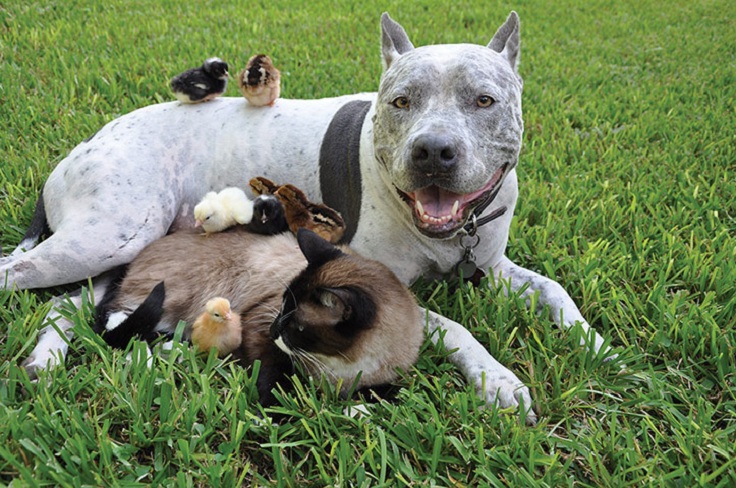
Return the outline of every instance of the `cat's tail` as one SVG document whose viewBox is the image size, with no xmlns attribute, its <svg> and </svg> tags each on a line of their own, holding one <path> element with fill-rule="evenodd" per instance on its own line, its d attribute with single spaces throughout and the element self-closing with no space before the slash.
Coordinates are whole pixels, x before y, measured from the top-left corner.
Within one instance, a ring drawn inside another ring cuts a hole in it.
<svg viewBox="0 0 736 488">
<path fill-rule="evenodd" d="M 163 281 L 156 285 L 142 304 L 116 326 L 111 330 L 105 329 L 101 331 L 102 336 L 106 343 L 112 347 L 122 349 L 128 346 L 129 341 L 135 338 L 146 340 L 150 340 L 155 337 L 154 329 L 161 319 L 163 315 L 163 305 L 165 297 L 165 287 Z M 107 316 L 108 324 L 114 313 Z"/>
</svg>

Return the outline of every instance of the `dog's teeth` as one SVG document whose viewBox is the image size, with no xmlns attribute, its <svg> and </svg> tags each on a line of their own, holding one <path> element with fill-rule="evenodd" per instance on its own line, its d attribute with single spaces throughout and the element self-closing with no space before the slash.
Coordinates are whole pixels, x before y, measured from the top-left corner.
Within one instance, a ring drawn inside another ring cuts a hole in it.
<svg viewBox="0 0 736 488">
<path fill-rule="evenodd" d="M 459 210 L 459 201 L 455 201 L 454 205 L 453 205 L 451 214 L 439 216 L 432 216 L 426 213 L 421 202 L 418 200 L 414 200 L 414 206 L 418 214 L 420 220 L 425 223 L 432 225 L 440 225 L 445 224 L 451 221 L 457 214 Z"/>
<path fill-rule="evenodd" d="M 418 200 L 415 201 L 415 206 L 420 216 L 420 217 L 424 216 L 424 210 L 422 205 L 420 201 Z"/>
<path fill-rule="evenodd" d="M 421 221 L 429 224 L 436 225 L 445 224 L 452 220 L 452 215 L 446 215 L 438 217 L 433 216 L 423 213 L 420 217 Z"/>
</svg>

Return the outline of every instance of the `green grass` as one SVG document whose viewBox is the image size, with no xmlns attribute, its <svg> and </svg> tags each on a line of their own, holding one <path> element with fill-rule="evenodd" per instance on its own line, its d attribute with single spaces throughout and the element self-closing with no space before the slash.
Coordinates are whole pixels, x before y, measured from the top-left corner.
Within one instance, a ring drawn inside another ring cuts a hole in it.
<svg viewBox="0 0 736 488">
<path fill-rule="evenodd" d="M 578 347 L 580 331 L 560 332 L 547 317 L 532 315 L 518 298 L 503 299 L 498 288 L 451 290 L 445 284 L 425 283 L 414 287 L 425 304 L 465 324 L 486 347 L 530 387 L 541 422 L 534 427 L 521 426 L 512 413 L 483 409 L 442 349 L 426 344 L 416 369 L 404 377 L 398 403 L 373 405 L 370 419 L 350 419 L 341 413 L 349 403 L 305 380 L 284 398 L 278 410 L 292 414 L 292 421 L 276 425 L 254 421 L 259 413 L 252 372 L 181 349 L 157 359 L 153 370 L 106 347 L 88 330 L 89 306 L 74 316 L 78 325 L 65 366 L 45 373 L 39 383 L 30 383 L 18 364 L 32 350 L 51 292 L 0 292 L 0 483 L 16 486 L 97 486 L 159 483 L 180 486 L 280 485 L 284 486 L 483 485 L 534 486 L 733 486 L 736 482 L 736 331 L 736 9 L 729 0 L 585 2 L 460 2 L 448 13 L 442 2 L 309 2 L 220 2 L 208 7 L 181 1 L 42 2 L 13 0 L 0 5 L 0 241 L 6 253 L 22 238 L 43 180 L 72 147 L 112 118 L 151 103 L 168 99 L 167 78 L 215 53 L 237 66 L 256 50 L 271 53 L 283 71 L 283 96 L 309 98 L 376 90 L 380 67 L 378 18 L 384 9 L 404 25 L 415 44 L 450 42 L 486 43 L 512 7 L 522 18 L 525 138 L 519 169 L 522 188 L 507 254 L 515 261 L 556 279 L 568 290 L 592 325 L 620 349 L 624 370 Z"/>
</svg>

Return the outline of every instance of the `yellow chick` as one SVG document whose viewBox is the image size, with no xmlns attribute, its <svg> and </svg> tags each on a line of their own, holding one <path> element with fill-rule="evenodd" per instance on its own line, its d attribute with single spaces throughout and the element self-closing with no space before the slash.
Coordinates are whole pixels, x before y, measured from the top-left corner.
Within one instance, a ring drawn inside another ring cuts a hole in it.
<svg viewBox="0 0 736 488">
<path fill-rule="evenodd" d="M 214 192 L 207 193 L 200 203 L 194 207 L 195 227 L 202 227 L 206 234 L 222 231 L 236 224 L 248 224 L 253 218 L 253 203 L 239 187 L 228 187 L 218 193 Z"/>
<path fill-rule="evenodd" d="M 191 341 L 201 351 L 205 352 L 212 348 L 216 348 L 219 357 L 223 357 L 231 353 L 241 345 L 242 339 L 240 316 L 232 311 L 229 300 L 217 296 L 206 303 L 205 310 L 196 320 L 192 326 Z"/>
<path fill-rule="evenodd" d="M 274 66 L 270 57 L 264 54 L 258 54 L 251 57 L 248 61 L 245 68 L 238 77 L 238 85 L 243 95 L 251 105 L 258 106 L 272 106 L 280 94 L 280 71 Z"/>
</svg>

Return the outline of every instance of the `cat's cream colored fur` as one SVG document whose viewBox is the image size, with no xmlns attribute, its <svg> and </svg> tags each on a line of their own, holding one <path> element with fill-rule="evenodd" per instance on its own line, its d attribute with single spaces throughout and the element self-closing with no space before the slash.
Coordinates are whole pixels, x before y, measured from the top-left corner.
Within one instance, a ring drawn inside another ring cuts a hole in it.
<svg viewBox="0 0 736 488">
<path fill-rule="evenodd" d="M 299 360 L 312 375 L 324 374 L 335 385 L 340 379 L 348 387 L 359 373 L 358 388 L 389 383 L 397 378 L 397 369 L 406 370 L 415 363 L 424 335 L 422 315 L 410 292 L 386 266 L 358 255 L 346 248 L 339 247 L 340 252 L 322 240 L 330 256 L 324 263 L 312 264 L 306 272 L 308 262 L 293 235 L 288 233 L 271 236 L 256 235 L 237 228 L 207 236 L 189 231 L 181 231 L 162 238 L 148 246 L 131 264 L 107 313 L 122 311 L 131 312 L 141 304 L 157 283 L 164 282 L 166 291 L 163 316 L 156 328 L 160 331 L 173 331 L 180 319 L 191 324 L 202 311 L 207 301 L 214 296 L 227 297 L 234 312 L 240 314 L 243 328 L 243 344 L 237 356 L 249 364 L 259 358 L 267 375 L 272 355 L 283 354 L 275 345 L 270 332 L 272 324 L 281 310 L 285 292 L 294 294 L 287 287 L 298 275 L 301 283 L 307 282 L 313 291 L 296 299 L 296 311 L 288 319 L 298 321 L 317 342 L 312 348 L 288 350 L 291 359 Z M 376 306 L 364 316 L 373 318 L 370 323 L 346 334 L 337 330 L 343 317 L 362 312 L 346 303 L 337 308 L 335 298 L 320 301 L 320 293 L 330 294 L 330 290 L 357 290 Z M 282 332 L 287 343 L 300 344 L 297 329 L 285 327 Z"/>
</svg>

